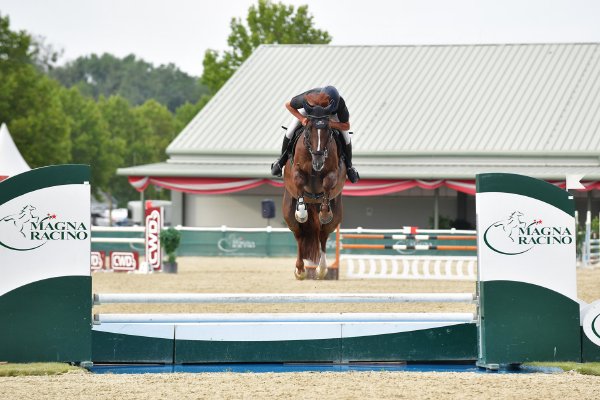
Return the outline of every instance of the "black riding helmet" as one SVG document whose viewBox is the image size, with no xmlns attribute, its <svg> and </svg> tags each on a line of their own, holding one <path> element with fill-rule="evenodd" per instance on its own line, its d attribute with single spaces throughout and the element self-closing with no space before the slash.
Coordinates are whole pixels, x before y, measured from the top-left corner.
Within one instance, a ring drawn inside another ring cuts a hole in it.
<svg viewBox="0 0 600 400">
<path fill-rule="evenodd" d="M 326 108 L 336 111 L 339 103 L 340 96 L 338 90 L 333 86 L 324 86 L 326 87 L 322 88 L 320 92 L 328 95 L 330 99 L 329 106 Z"/>
</svg>

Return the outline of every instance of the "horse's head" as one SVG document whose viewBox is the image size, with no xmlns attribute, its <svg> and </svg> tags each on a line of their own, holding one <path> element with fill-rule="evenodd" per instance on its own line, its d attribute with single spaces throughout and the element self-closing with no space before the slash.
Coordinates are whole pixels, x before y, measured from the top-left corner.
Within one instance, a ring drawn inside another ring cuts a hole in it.
<svg viewBox="0 0 600 400">
<path fill-rule="evenodd" d="M 29 214 L 27 213 L 31 214 L 36 208 L 33 206 L 31 205 L 27 205 L 23 207 L 20 212 L 20 215 Z"/>
<path fill-rule="evenodd" d="M 328 148 L 332 138 L 332 131 L 329 127 L 329 121 L 328 117 L 320 118 L 315 118 L 309 117 L 309 122 L 304 130 L 304 138 L 305 146 L 311 156 L 312 162 L 312 168 L 319 173 L 324 167 L 329 152 Z"/>
<path fill-rule="evenodd" d="M 305 146 L 310 154 L 312 159 L 312 166 L 314 170 L 318 172 L 322 170 L 328 155 L 328 148 L 331 141 L 333 133 L 329 125 L 330 110 L 328 108 L 319 106 L 311 106 L 305 103 L 305 107 L 309 121 L 304 130 L 304 136 Z"/>
</svg>

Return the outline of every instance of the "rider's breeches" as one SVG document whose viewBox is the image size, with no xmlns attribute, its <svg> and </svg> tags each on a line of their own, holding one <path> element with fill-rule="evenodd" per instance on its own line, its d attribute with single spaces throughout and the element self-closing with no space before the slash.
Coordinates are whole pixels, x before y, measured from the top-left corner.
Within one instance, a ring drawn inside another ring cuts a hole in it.
<svg viewBox="0 0 600 400">
<path fill-rule="evenodd" d="M 294 133 L 300 123 L 300 122 L 295 116 L 288 126 L 285 135 L 288 139 L 292 139 Z M 351 140 L 350 131 L 340 131 L 343 137 L 346 144 L 350 144 Z M 334 121 L 339 122 L 337 115 L 333 115 L 332 118 Z M 304 109 L 297 110 L 303 115 L 307 115 Z"/>
</svg>

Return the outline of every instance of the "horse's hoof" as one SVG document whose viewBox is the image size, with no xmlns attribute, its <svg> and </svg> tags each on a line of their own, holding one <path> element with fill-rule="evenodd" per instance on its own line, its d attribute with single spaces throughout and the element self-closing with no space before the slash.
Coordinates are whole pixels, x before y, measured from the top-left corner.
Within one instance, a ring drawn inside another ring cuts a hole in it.
<svg viewBox="0 0 600 400">
<path fill-rule="evenodd" d="M 308 212 L 305 210 L 299 210 L 295 212 L 295 218 L 299 223 L 303 223 L 307 221 L 308 217 Z"/>
<path fill-rule="evenodd" d="M 333 214 L 330 214 L 323 218 L 320 213 L 319 218 L 319 219 L 322 225 L 325 225 L 329 223 L 333 220 Z"/>
<path fill-rule="evenodd" d="M 306 270 L 303 270 L 300 274 L 296 268 L 294 271 L 295 278 L 298 280 L 304 280 L 306 278 L 307 272 Z"/>
<path fill-rule="evenodd" d="M 321 280 L 325 279 L 326 275 L 327 275 L 328 269 L 327 267 L 323 268 L 319 268 L 321 267 L 317 268 L 317 279 Z"/>
</svg>

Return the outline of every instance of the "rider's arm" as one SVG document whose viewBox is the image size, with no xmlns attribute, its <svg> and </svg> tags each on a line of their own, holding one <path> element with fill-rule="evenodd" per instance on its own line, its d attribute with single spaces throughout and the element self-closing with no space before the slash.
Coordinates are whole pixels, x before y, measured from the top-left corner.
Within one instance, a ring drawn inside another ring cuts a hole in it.
<svg viewBox="0 0 600 400">
<path fill-rule="evenodd" d="M 348 122 L 343 122 L 331 121 L 331 119 L 329 124 L 331 128 L 336 129 L 342 131 L 346 131 L 350 130 L 350 123 Z"/>
<path fill-rule="evenodd" d="M 291 114 L 299 120 L 304 127 L 306 125 L 308 121 L 306 117 L 299 112 L 296 108 L 292 107 L 292 106 L 290 102 L 286 102 L 285 106 Z"/>
<path fill-rule="evenodd" d="M 342 131 L 346 131 L 350 130 L 349 116 L 349 112 L 344 99 L 340 97 L 338 106 L 336 114 L 339 122 L 335 121 L 330 121 L 331 128 L 336 129 Z"/>
</svg>

